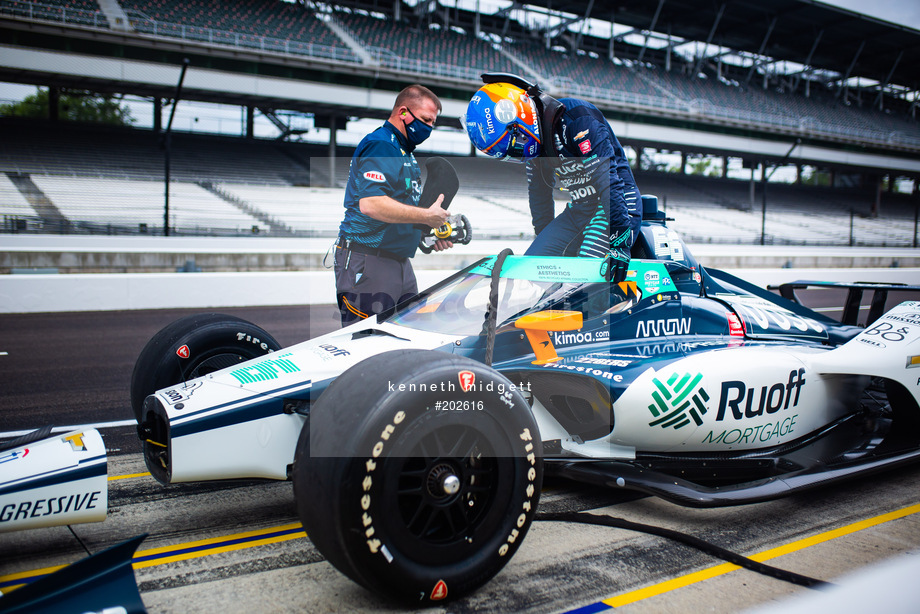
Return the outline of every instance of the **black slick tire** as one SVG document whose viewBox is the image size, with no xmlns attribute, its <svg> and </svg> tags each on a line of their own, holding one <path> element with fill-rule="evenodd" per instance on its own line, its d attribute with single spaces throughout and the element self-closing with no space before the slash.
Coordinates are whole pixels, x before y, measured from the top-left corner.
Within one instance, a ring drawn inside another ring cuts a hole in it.
<svg viewBox="0 0 920 614">
<path fill-rule="evenodd" d="M 295 499 L 306 532 L 326 559 L 347 576 L 372 591 L 405 602 L 427 605 L 462 597 L 491 579 L 510 559 L 523 540 L 537 509 L 543 473 L 541 440 L 528 403 L 507 378 L 482 363 L 436 351 L 401 350 L 379 354 L 352 367 L 334 381 L 313 406 L 298 444 L 293 471 Z"/>
<path fill-rule="evenodd" d="M 280 345 L 272 336 L 259 326 L 238 317 L 212 313 L 186 316 L 166 326 L 151 338 L 138 356 L 132 375 L 130 394 L 132 408 L 136 420 L 140 421 L 144 401 L 146 397 L 156 391 L 281 349 Z"/>
</svg>

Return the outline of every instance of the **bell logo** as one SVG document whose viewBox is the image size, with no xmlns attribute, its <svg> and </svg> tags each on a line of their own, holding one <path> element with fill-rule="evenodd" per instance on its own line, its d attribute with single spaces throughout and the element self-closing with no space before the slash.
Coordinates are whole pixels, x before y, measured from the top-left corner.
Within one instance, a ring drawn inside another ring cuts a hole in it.
<svg viewBox="0 0 920 614">
<path fill-rule="evenodd" d="M 183 345 L 177 349 L 176 353 L 180 358 L 187 359 L 190 357 L 190 350 L 187 345 Z"/>
<path fill-rule="evenodd" d="M 446 583 L 442 580 L 439 580 L 433 589 L 430 595 L 430 599 L 433 601 L 437 601 L 445 599 L 447 597 L 448 591 Z"/>
<path fill-rule="evenodd" d="M 471 371 L 466 371 L 466 370 L 458 373 L 461 388 L 464 392 L 468 392 L 474 387 L 475 379 L 475 373 Z"/>
<path fill-rule="evenodd" d="M 381 183 L 385 182 L 386 180 L 385 176 L 381 172 L 377 171 L 368 171 L 364 173 L 364 178 L 371 181 Z"/>
</svg>

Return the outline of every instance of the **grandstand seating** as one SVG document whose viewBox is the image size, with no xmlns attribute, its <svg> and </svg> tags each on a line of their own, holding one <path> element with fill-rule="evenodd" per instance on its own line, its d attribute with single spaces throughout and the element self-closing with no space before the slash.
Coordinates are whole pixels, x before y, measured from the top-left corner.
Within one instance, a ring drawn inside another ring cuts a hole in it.
<svg viewBox="0 0 920 614">
<path fill-rule="evenodd" d="M 119 0 L 136 30 L 144 33 L 179 37 L 198 41 L 257 48 L 265 50 L 319 56 L 357 62 L 356 57 L 341 40 L 312 13 L 299 4 L 265 0 L 245 0 L 229 3 L 212 0 Z"/>
<path fill-rule="evenodd" d="M 547 48 L 530 41 L 503 42 L 503 48 L 543 77 L 561 94 L 581 95 L 598 99 L 637 103 L 654 107 L 677 108 L 704 116 L 724 117 L 833 135 L 865 136 L 881 142 L 907 142 L 920 145 L 920 124 L 903 116 L 845 104 L 819 91 L 808 97 L 795 93 L 780 93 L 773 89 L 764 89 L 757 82 L 748 85 L 685 74 L 679 70 L 667 71 L 654 65 L 629 66 L 578 52 Z"/>
<path fill-rule="evenodd" d="M 557 93 L 564 95 L 579 95 L 594 98 L 660 106 L 668 96 L 668 91 L 643 78 L 625 65 L 614 63 L 606 59 L 557 49 L 550 49 L 530 41 L 503 42 L 503 48 L 544 77 Z"/>
<path fill-rule="evenodd" d="M 40 4 L 57 7 L 64 9 L 76 9 L 89 12 L 101 10 L 98 4 L 95 0 L 42 0 L 37 4 Z"/>
<path fill-rule="evenodd" d="M 146 130 L 4 120 L 0 124 L 4 136 L 0 152 L 0 232 L 38 232 L 43 226 L 38 214 L 4 173 L 27 175 L 71 225 L 70 232 L 137 232 L 143 223 L 152 234 L 162 227 L 163 193 L 163 153 L 154 134 Z M 313 145 L 176 133 L 174 137 L 171 203 L 176 234 L 251 234 L 254 226 L 260 234 L 331 237 L 338 232 L 348 167 L 343 157 L 337 165 L 337 188 L 310 187 L 306 166 L 311 156 L 323 156 L 326 148 Z M 765 240 L 770 244 L 912 245 L 914 229 L 914 204 L 907 195 L 883 193 L 880 218 L 868 217 L 875 198 L 874 191 L 773 184 L 769 185 Z M 673 227 L 694 243 L 758 243 L 761 231 L 761 188 L 757 182 L 753 204 L 748 181 L 640 171 L 636 178 L 643 193 L 656 194 Z M 450 209 L 468 216 L 478 238 L 529 238 L 532 234 L 524 165 L 499 163 L 487 157 L 451 157 L 461 181 L 461 188 Z M 557 214 L 565 205 L 567 193 L 556 190 Z"/>
<path fill-rule="evenodd" d="M 164 171 L 164 151 L 159 137 L 150 131 L 101 126 L 69 125 L 66 130 L 47 122 L 0 121 L 0 130 L 3 134 L 3 145 L 0 149 L 0 172 L 29 173 L 151 180 L 162 179 Z M 171 175 L 173 179 L 191 182 L 202 180 L 219 181 L 227 180 L 280 185 L 309 184 L 308 160 L 312 152 L 323 151 L 294 144 L 252 139 L 199 136 L 177 133 L 172 136 L 171 159 Z"/>
<path fill-rule="evenodd" d="M 856 245 L 908 246 L 912 244 L 914 229 L 914 207 L 907 195 L 885 194 L 882 200 L 882 216 L 875 218 L 869 217 L 875 194 L 861 191 L 808 187 L 783 184 L 770 184 L 766 220 L 766 242 L 770 244 L 847 245 L 851 242 Z M 680 232 L 687 241 L 699 243 L 756 243 L 760 241 L 762 221 L 762 194 L 759 182 L 756 186 L 753 207 L 750 200 L 750 184 L 742 181 L 684 176 L 662 173 L 645 173 L 636 177 L 642 192 L 658 195 L 668 216 L 675 219 L 670 225 Z M 851 218 L 853 223 L 852 237 L 850 229 Z"/>
<path fill-rule="evenodd" d="M 808 97 L 795 93 L 781 93 L 774 89 L 765 89 L 753 82 L 749 85 L 720 82 L 716 79 L 685 75 L 679 71 L 666 71 L 654 66 L 644 66 L 637 72 L 641 78 L 656 83 L 660 90 L 670 92 L 675 99 L 684 100 L 689 108 L 703 116 L 712 115 L 753 121 L 761 124 L 808 130 L 815 133 L 843 136 L 864 136 L 880 142 L 912 142 L 920 145 L 920 125 L 904 116 L 888 114 L 872 109 L 846 105 L 819 90 Z"/>
<path fill-rule="evenodd" d="M 371 52 L 375 59 L 384 65 L 396 68 L 409 68 L 417 72 L 475 79 L 483 72 L 519 72 L 519 67 L 498 52 L 487 42 L 459 32 L 437 28 L 420 29 L 401 22 L 339 11 L 332 16 Z"/>
<path fill-rule="evenodd" d="M 220 188 L 290 227 L 293 233 L 304 236 L 335 237 L 342 219 L 344 193 L 341 189 L 273 186 L 258 186 L 235 183 L 222 183 Z M 474 235 L 480 238 L 529 238 L 532 234 L 529 210 L 526 199 L 519 198 L 512 201 L 494 198 L 486 199 L 465 195 L 462 188 L 450 206 L 450 211 L 466 215 L 473 225 Z"/>
<path fill-rule="evenodd" d="M 0 215 L 12 218 L 23 218 L 35 216 L 35 211 L 19 190 L 9 179 L 5 174 L 0 173 Z"/>
<path fill-rule="evenodd" d="M 901 113 L 887 113 L 828 95 L 816 85 L 808 99 L 799 92 L 780 92 L 776 86 L 764 90 L 759 75 L 748 84 L 683 73 L 678 67 L 671 71 L 649 64 L 621 63 L 583 53 L 550 49 L 525 38 L 502 37 L 501 52 L 488 41 L 420 17 L 417 22 L 386 20 L 334 6 L 321 17 L 300 3 L 271 0 L 242 0 L 230 4 L 214 0 L 118 0 L 139 32 L 197 41 L 359 62 L 359 58 L 322 20 L 333 19 L 349 31 L 368 50 L 372 58 L 384 66 L 417 73 L 475 80 L 483 71 L 526 72 L 525 66 L 554 86 L 558 93 L 643 106 L 660 111 L 674 110 L 693 113 L 699 117 L 729 119 L 767 128 L 778 127 L 801 134 L 851 138 L 875 143 L 920 147 L 920 123 Z M 40 17 L 88 24 L 105 19 L 94 0 L 44 0 L 40 2 L 18 2 Z M 70 16 L 47 16 L 70 11 Z"/>
<path fill-rule="evenodd" d="M 151 230 L 163 226 L 164 187 L 162 182 L 113 179 L 32 175 L 32 181 L 55 205 L 63 215 L 78 227 L 87 227 L 137 230 L 141 223 Z M 182 230 L 183 234 L 237 234 L 267 231 L 267 226 L 198 186 L 190 183 L 171 183 L 170 200 L 170 226 Z"/>
<path fill-rule="evenodd" d="M 1 7 L 3 13 L 34 19 L 46 20 L 98 27 L 109 27 L 109 23 L 106 17 L 96 2 L 92 0 L 42 0 L 38 2 L 27 2 L 21 1 L 5 2 Z"/>
<path fill-rule="evenodd" d="M 343 193 L 342 189 L 305 187 L 256 185 L 241 183 L 221 183 L 220 188 L 275 220 L 288 226 L 294 234 L 332 237 L 336 236 L 343 214 Z"/>
</svg>

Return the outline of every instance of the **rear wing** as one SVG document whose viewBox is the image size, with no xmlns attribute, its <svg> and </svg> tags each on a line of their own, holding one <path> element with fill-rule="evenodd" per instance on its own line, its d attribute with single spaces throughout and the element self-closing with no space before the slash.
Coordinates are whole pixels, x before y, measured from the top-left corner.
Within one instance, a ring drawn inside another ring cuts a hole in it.
<svg viewBox="0 0 920 614">
<path fill-rule="evenodd" d="M 883 315 L 889 291 L 906 292 L 920 292 L 920 286 L 897 283 L 867 282 L 836 282 L 800 280 L 776 285 L 767 286 L 769 290 L 778 290 L 782 297 L 803 306 L 795 291 L 811 287 L 822 288 L 839 288 L 848 290 L 841 321 L 843 324 L 856 325 L 863 294 L 867 290 L 873 291 L 868 317 L 865 324 L 867 327 Z"/>
</svg>

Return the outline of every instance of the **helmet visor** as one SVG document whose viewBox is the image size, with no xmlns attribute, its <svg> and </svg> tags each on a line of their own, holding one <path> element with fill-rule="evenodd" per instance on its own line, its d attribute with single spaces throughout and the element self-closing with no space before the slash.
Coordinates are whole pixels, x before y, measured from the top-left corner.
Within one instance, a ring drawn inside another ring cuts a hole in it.
<svg viewBox="0 0 920 614">
<path fill-rule="evenodd" d="M 529 138 L 515 123 L 508 127 L 508 143 L 505 155 L 501 157 L 501 161 L 523 161 L 524 157 L 525 147 Z"/>
<path fill-rule="evenodd" d="M 534 143 L 539 148 L 540 141 L 526 129 L 516 122 L 511 123 L 506 126 L 504 131 L 498 138 L 488 145 L 476 137 L 476 133 L 470 130 L 470 125 L 474 127 L 477 125 L 475 121 L 470 124 L 466 113 L 460 115 L 459 120 L 463 128 L 479 150 L 494 158 L 504 161 L 512 161 L 521 162 L 535 155 L 538 150 L 534 148 Z"/>
</svg>

